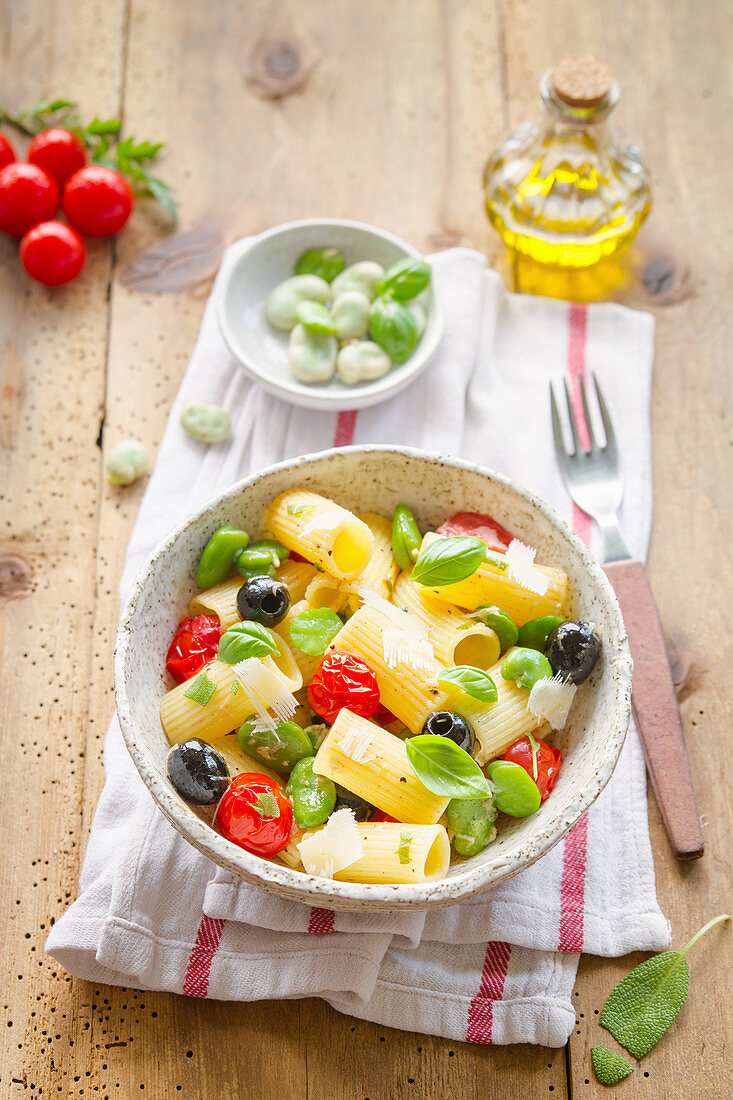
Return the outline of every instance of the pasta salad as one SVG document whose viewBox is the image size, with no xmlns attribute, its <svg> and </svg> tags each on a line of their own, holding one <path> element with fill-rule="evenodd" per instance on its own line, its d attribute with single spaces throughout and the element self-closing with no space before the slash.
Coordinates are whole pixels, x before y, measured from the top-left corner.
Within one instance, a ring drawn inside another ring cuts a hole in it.
<svg viewBox="0 0 733 1100">
<path fill-rule="evenodd" d="M 565 571 L 536 563 L 535 552 L 489 516 L 458 512 L 436 530 L 421 533 L 410 507 L 399 504 L 392 517 L 355 513 L 306 488 L 282 492 L 267 508 L 265 537 L 253 542 L 237 527 L 222 527 L 211 535 L 197 567 L 198 592 L 171 642 L 165 667 L 175 684 L 161 699 L 161 722 L 171 744 L 166 771 L 177 792 L 203 815 L 213 808 L 212 827 L 245 850 L 312 875 L 359 883 L 419 883 L 443 877 L 450 864 L 481 852 L 493 842 L 503 822 L 535 813 L 552 790 L 562 764 L 562 752 L 552 744 L 553 731 L 563 729 L 578 686 L 589 677 L 602 647 L 595 625 L 566 617 L 572 596 Z"/>
</svg>

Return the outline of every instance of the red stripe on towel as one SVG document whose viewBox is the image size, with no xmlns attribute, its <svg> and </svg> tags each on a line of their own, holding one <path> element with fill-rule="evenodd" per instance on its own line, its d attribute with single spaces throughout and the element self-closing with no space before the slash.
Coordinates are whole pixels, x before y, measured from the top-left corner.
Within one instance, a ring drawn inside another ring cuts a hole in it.
<svg viewBox="0 0 733 1100">
<path fill-rule="evenodd" d="M 569 330 L 567 360 L 571 403 L 579 429 L 580 442 L 583 447 L 589 447 L 589 438 L 583 410 L 580 388 L 580 379 L 585 380 L 585 366 L 587 323 L 587 307 L 580 303 L 571 303 L 569 309 Z M 586 545 L 590 545 L 591 525 L 591 518 L 573 502 L 573 528 Z"/>
<path fill-rule="evenodd" d="M 307 931 L 312 934 L 326 934 L 334 931 L 334 927 L 335 915 L 334 911 L 316 907 L 310 908 L 310 916 Z"/>
<path fill-rule="evenodd" d="M 493 1012 L 494 1002 L 502 999 L 503 992 L 512 950 L 511 945 L 500 941 L 489 941 L 483 967 L 479 993 L 471 1002 L 468 1014 L 466 1041 L 478 1044 L 490 1044 L 494 1041 L 492 1035 L 493 1025 Z"/>
<path fill-rule="evenodd" d="M 357 416 L 357 410 L 348 410 L 339 412 L 337 419 L 336 427 L 333 444 L 333 447 L 339 447 L 351 445 L 353 441 Z"/>
<path fill-rule="evenodd" d="M 205 998 L 208 994 L 209 981 L 212 962 L 220 943 L 222 933 L 225 923 L 224 919 L 213 918 L 203 915 L 198 928 L 195 943 L 189 958 L 183 986 L 183 993 L 189 996 Z"/>
</svg>

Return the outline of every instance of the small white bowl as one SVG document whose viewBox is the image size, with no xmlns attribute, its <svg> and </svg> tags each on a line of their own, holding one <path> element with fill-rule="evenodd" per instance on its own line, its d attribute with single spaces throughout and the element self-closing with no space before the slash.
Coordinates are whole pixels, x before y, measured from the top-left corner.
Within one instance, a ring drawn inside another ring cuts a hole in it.
<svg viewBox="0 0 733 1100">
<path fill-rule="evenodd" d="M 288 899 L 326 908 L 362 911 L 433 908 L 455 903 L 501 882 L 525 868 L 553 847 L 589 808 L 611 776 L 625 737 L 630 716 L 631 662 L 623 620 L 611 585 L 592 554 L 546 504 L 510 480 L 460 459 L 405 448 L 366 445 L 329 451 L 278 464 L 233 486 L 172 532 L 158 547 L 138 575 L 119 627 L 115 657 L 115 687 L 119 720 L 129 752 L 147 786 L 163 812 L 185 838 L 212 861 L 238 877 Z M 260 537 L 265 509 L 277 494 L 302 485 L 331 496 L 352 510 L 389 515 L 402 500 L 412 506 L 423 529 L 436 525 L 456 510 L 489 512 L 538 552 L 539 561 L 566 569 L 574 598 L 574 614 L 598 624 L 603 636 L 602 654 L 590 678 L 578 689 L 565 731 L 555 738 L 565 757 L 554 791 L 534 815 L 503 825 L 495 842 L 478 855 L 452 866 L 444 879 L 423 884 L 393 885 L 354 884 L 312 876 L 250 854 L 217 834 L 184 802 L 166 778 L 165 761 L 169 746 L 159 719 L 160 700 L 168 687 L 164 661 L 173 632 L 197 589 L 193 580 L 198 559 L 213 529 L 230 523 Z"/>
<path fill-rule="evenodd" d="M 218 285 L 216 304 L 218 322 L 228 348 L 246 372 L 270 393 L 293 404 L 320 410 L 358 409 L 376 404 L 401 391 L 421 374 L 435 353 L 443 333 L 443 317 L 437 294 L 431 290 L 426 327 L 412 355 L 404 364 L 396 365 L 381 379 L 352 386 L 344 384 L 336 376 L 328 383 L 310 386 L 293 377 L 287 358 L 288 334 L 276 331 L 265 318 L 265 305 L 268 295 L 276 285 L 292 275 L 295 262 L 309 248 L 335 247 L 344 254 L 347 265 L 360 260 L 373 260 L 387 267 L 406 256 L 421 258 L 420 252 L 398 237 L 372 226 L 342 219 L 320 218 L 286 223 L 258 235 L 223 273 Z"/>
</svg>

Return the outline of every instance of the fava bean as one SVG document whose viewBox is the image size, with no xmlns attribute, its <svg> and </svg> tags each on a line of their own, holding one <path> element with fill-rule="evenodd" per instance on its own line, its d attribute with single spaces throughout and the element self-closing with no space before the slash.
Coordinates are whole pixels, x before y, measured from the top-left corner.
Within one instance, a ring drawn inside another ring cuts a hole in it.
<svg viewBox="0 0 733 1100">
<path fill-rule="evenodd" d="M 181 412 L 180 423 L 189 436 L 196 440 L 209 444 L 225 441 L 229 437 L 231 429 L 230 418 L 224 409 L 216 405 L 194 402 L 186 405 Z"/>
<path fill-rule="evenodd" d="M 335 299 L 331 308 L 331 312 L 336 328 L 336 336 L 341 340 L 360 338 L 366 334 L 369 322 L 370 301 L 366 294 L 359 290 L 352 290 L 341 294 Z"/>
<path fill-rule="evenodd" d="M 291 369 L 296 378 L 305 383 L 311 384 L 330 380 L 335 374 L 338 343 L 334 336 L 318 335 L 308 332 L 302 324 L 296 324 L 291 333 L 288 350 L 288 358 Z"/>
<path fill-rule="evenodd" d="M 323 304 L 328 301 L 331 295 L 331 289 L 328 282 L 316 275 L 307 274 L 292 276 L 274 288 L 268 297 L 265 310 L 268 321 L 276 328 L 283 331 L 291 331 L 296 324 L 296 315 L 299 304 L 307 300 Z"/>
<path fill-rule="evenodd" d="M 494 836 L 494 825 L 497 815 L 497 809 L 492 799 L 466 799 L 454 798 L 447 804 L 446 815 L 449 826 L 455 833 L 452 842 L 455 851 L 460 855 L 471 856 L 485 849 Z"/>
<path fill-rule="evenodd" d="M 324 249 L 309 249 L 298 258 L 294 270 L 294 275 L 312 274 L 320 277 L 330 283 L 344 268 L 345 260 L 342 254 L 335 248 L 326 248 Z"/>
<path fill-rule="evenodd" d="M 499 640 L 502 654 L 517 643 L 519 633 L 516 625 L 509 615 L 496 605 L 486 605 L 476 609 L 475 614 L 479 621 L 495 632 Z"/>
<path fill-rule="evenodd" d="M 421 337 L 425 330 L 427 322 L 427 308 L 420 302 L 416 301 L 412 301 L 407 304 L 408 309 L 415 319 L 417 327 L 417 339 Z"/>
<path fill-rule="evenodd" d="M 299 760 L 313 755 L 311 743 L 303 728 L 291 721 L 279 722 L 274 730 L 257 728 L 257 721 L 251 717 L 242 724 L 238 731 L 238 739 L 242 751 L 258 762 L 281 774 L 289 774 Z"/>
<path fill-rule="evenodd" d="M 105 466 L 106 479 L 113 484 L 120 485 L 127 485 L 131 484 L 143 475 L 147 469 L 148 459 L 146 449 L 140 441 L 133 439 L 127 439 L 116 445 L 108 454 Z"/>
<path fill-rule="evenodd" d="M 336 790 L 333 782 L 327 777 L 318 775 L 313 772 L 314 757 L 310 756 L 297 762 L 292 771 L 286 789 L 286 795 L 291 800 L 296 823 L 302 828 L 311 828 L 324 824 L 333 811 L 336 803 Z"/>
<path fill-rule="evenodd" d="M 339 377 L 344 383 L 353 385 L 366 381 L 372 381 L 384 376 L 389 371 L 392 364 L 390 359 L 386 352 L 374 342 L 369 340 L 349 342 L 342 347 L 338 353 L 336 364 Z"/>
<path fill-rule="evenodd" d="M 377 293 L 377 286 L 386 274 L 382 265 L 374 261 L 363 260 L 346 267 L 333 281 L 331 285 L 334 299 L 348 291 L 358 290 L 363 293 L 372 301 Z"/>
<path fill-rule="evenodd" d="M 550 633 L 564 620 L 558 616 L 549 615 L 530 620 L 519 629 L 518 644 L 523 647 L 535 650 L 544 653 L 545 644 Z"/>
<path fill-rule="evenodd" d="M 250 578 L 256 576 L 274 576 L 280 564 L 289 557 L 290 551 L 280 543 L 274 540 L 261 540 L 252 544 L 238 556 L 235 563 L 237 570 L 243 577 Z"/>
<path fill-rule="evenodd" d="M 392 536 L 392 546 L 394 558 L 401 570 L 412 568 L 418 556 L 422 541 L 420 532 L 412 510 L 407 505 L 401 504 L 396 507 L 393 515 Z"/>
<path fill-rule="evenodd" d="M 506 760 L 494 760 L 486 768 L 487 775 L 494 786 L 494 801 L 498 810 L 514 817 L 525 817 L 535 812 L 540 807 L 541 797 L 538 785 L 521 765 Z"/>
<path fill-rule="evenodd" d="M 333 335 L 337 334 L 337 328 L 331 313 L 325 306 L 313 301 L 302 301 L 298 307 L 296 314 L 297 321 L 310 333 L 318 335 Z"/>
<path fill-rule="evenodd" d="M 514 648 L 505 658 L 501 666 L 501 674 L 505 680 L 516 682 L 518 686 L 531 689 L 538 680 L 545 678 L 552 678 L 553 674 L 552 668 L 547 658 L 542 654 L 533 649 L 527 648 Z"/>
<path fill-rule="evenodd" d="M 329 731 L 329 727 L 323 722 L 318 724 L 312 724 L 305 727 L 305 731 L 311 742 L 314 754 L 316 753 L 325 739 Z"/>
<path fill-rule="evenodd" d="M 249 540 L 248 534 L 242 530 L 228 526 L 224 526 L 215 531 L 208 541 L 199 561 L 196 577 L 197 585 L 203 589 L 210 588 L 226 580 L 239 554 L 247 547 Z"/>
</svg>

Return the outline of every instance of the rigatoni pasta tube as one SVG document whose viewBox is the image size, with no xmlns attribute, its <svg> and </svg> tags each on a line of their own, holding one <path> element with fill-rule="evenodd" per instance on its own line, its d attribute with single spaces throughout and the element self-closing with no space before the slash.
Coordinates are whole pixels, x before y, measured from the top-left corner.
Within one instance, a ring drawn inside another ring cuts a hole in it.
<svg viewBox="0 0 733 1100">
<path fill-rule="evenodd" d="M 345 606 L 348 596 L 342 589 L 340 580 L 327 574 L 316 574 L 308 584 L 303 597 L 308 606 L 315 609 L 328 609 L 338 613 Z"/>
<path fill-rule="evenodd" d="M 392 551 L 392 523 L 378 514 L 368 513 L 358 516 L 371 530 L 374 541 L 374 549 L 370 559 L 358 578 L 359 585 L 369 588 L 382 598 L 390 600 L 394 584 L 399 570 Z M 349 601 L 353 611 L 359 607 L 358 595 L 352 595 Z"/>
<path fill-rule="evenodd" d="M 240 588 L 245 583 L 242 576 L 238 575 L 210 588 L 199 592 L 190 602 L 189 613 L 192 617 L 200 614 L 217 615 L 223 632 L 241 620 L 237 607 L 237 596 Z"/>
<path fill-rule="evenodd" d="M 370 802 L 399 821 L 420 824 L 435 824 L 444 812 L 450 799 L 433 794 L 419 781 L 409 762 L 404 741 L 379 726 L 343 708 L 317 752 L 313 765 L 314 772 L 327 777 Z"/>
<path fill-rule="evenodd" d="M 491 705 L 462 693 L 449 698 L 448 706 L 463 715 L 473 725 L 478 743 L 475 758 L 479 764 L 483 765 L 503 752 L 513 741 L 529 732 L 535 732 L 544 721 L 531 714 L 528 708 L 529 690 L 503 678 L 501 674 L 501 661 L 488 670 L 497 689 L 497 701 Z"/>
<path fill-rule="evenodd" d="M 500 655 L 500 644 L 495 632 L 479 622 L 472 620 L 456 608 L 438 600 L 429 595 L 423 587 L 412 582 L 409 573 L 402 572 L 394 585 L 393 601 L 399 607 L 413 614 L 425 625 L 437 659 L 445 665 L 467 665 L 486 670 L 497 661 Z"/>
<path fill-rule="evenodd" d="M 537 569 L 547 577 L 549 583 L 545 595 L 541 596 L 520 585 L 510 577 L 508 567 L 499 554 L 495 554 L 493 560 L 486 560 L 474 574 L 462 581 L 433 588 L 424 586 L 425 593 L 439 600 L 472 611 L 483 605 L 495 605 L 504 610 L 519 627 L 534 618 L 549 615 L 562 615 L 568 596 L 568 576 L 563 570 L 552 567 L 537 565 Z M 422 541 L 425 548 L 438 536 L 428 532 Z"/>
<path fill-rule="evenodd" d="M 351 512 L 322 496 L 304 489 L 285 491 L 273 501 L 267 512 L 267 527 L 286 546 L 331 575 L 340 578 L 351 578 L 361 573 L 371 558 L 374 540 L 370 529 Z"/>
<path fill-rule="evenodd" d="M 275 575 L 277 580 L 281 581 L 287 585 L 292 603 L 295 603 L 303 599 L 308 585 L 317 574 L 315 567 L 309 562 L 296 561 L 289 558 L 278 567 Z"/>
<path fill-rule="evenodd" d="M 445 875 L 450 863 L 450 844 L 446 829 L 440 824 L 427 825 L 380 822 L 356 823 L 364 846 L 363 857 L 333 875 L 334 879 L 359 883 L 420 883 L 441 878 Z"/>
</svg>

